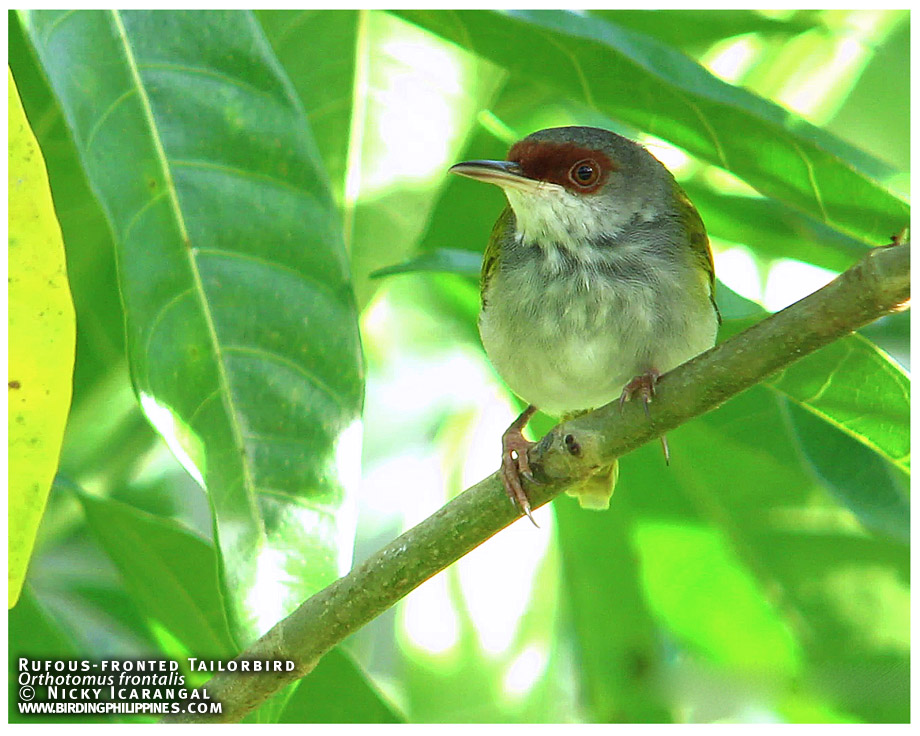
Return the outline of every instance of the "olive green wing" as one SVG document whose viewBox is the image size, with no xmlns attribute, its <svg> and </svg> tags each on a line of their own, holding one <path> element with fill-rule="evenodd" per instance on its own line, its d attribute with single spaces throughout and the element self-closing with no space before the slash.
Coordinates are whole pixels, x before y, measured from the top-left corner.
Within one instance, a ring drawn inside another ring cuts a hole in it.
<svg viewBox="0 0 920 736">
<path fill-rule="evenodd" d="M 480 296 L 484 308 L 486 304 L 485 299 L 485 294 L 487 287 L 499 266 L 502 243 L 513 236 L 516 221 L 513 211 L 510 206 L 506 206 L 493 227 L 488 243 L 483 256 L 480 286 Z"/>
<path fill-rule="evenodd" d="M 690 245 L 694 256 L 708 276 L 710 299 L 717 316 L 719 324 L 723 323 L 722 318 L 715 300 L 715 279 L 714 262 L 709 239 L 702 220 L 696 208 L 681 187 L 675 182 L 676 199 L 683 216 L 688 232 Z"/>
</svg>

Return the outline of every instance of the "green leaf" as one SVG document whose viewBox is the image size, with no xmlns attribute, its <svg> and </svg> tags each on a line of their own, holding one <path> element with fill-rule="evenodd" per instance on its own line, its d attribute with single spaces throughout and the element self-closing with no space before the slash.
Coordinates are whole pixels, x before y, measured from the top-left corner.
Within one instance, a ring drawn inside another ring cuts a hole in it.
<svg viewBox="0 0 920 736">
<path fill-rule="evenodd" d="M 257 10 L 256 17 L 302 104 L 319 151 L 328 171 L 335 200 L 340 203 L 344 201 L 350 139 L 348 133 L 350 127 L 354 101 L 354 82 L 359 10 Z"/>
<path fill-rule="evenodd" d="M 717 664 L 760 674 L 791 676 L 800 669 L 800 652 L 790 629 L 781 622 L 757 581 L 733 553 L 723 535 L 715 528 L 663 522 L 647 522 L 637 526 L 634 539 L 641 561 L 643 583 L 656 614 L 668 621 L 670 628 Z"/>
<path fill-rule="evenodd" d="M 24 588 L 20 599 L 10 611 L 8 621 L 11 645 L 9 649 L 10 667 L 11 673 L 18 670 L 15 659 L 21 656 L 35 659 L 44 658 L 67 658 L 77 654 L 77 649 L 66 632 L 41 605 L 31 587 L 27 584 Z"/>
<path fill-rule="evenodd" d="M 826 269 L 841 272 L 852 266 L 866 251 L 865 244 L 830 227 L 776 200 L 764 198 L 727 195 L 692 180 L 681 184 L 698 209 L 710 236 L 747 246 L 763 259 L 790 258 L 813 264 Z"/>
<path fill-rule="evenodd" d="M 809 22 L 808 11 L 798 11 L 792 18 L 776 19 L 752 10 L 720 8 L 716 9 L 684 9 L 672 8 L 667 10 L 590 10 L 589 14 L 654 37 L 663 43 L 678 47 L 706 48 L 709 44 L 743 34 L 756 33 L 766 36 L 786 36 L 800 33 L 814 27 L 817 23 L 813 13 Z"/>
<path fill-rule="evenodd" d="M 900 366 L 866 338 L 855 334 L 843 338 L 789 366 L 777 375 L 767 378 L 762 385 L 781 396 L 792 436 L 808 466 L 828 491 L 841 501 L 870 529 L 881 531 L 903 541 L 909 532 L 909 503 L 907 492 L 910 465 L 909 424 L 909 379 Z M 720 332 L 721 341 L 760 321 L 762 313 L 742 319 L 725 321 Z M 720 307 L 724 309 L 726 289 L 720 292 Z"/>
<path fill-rule="evenodd" d="M 479 277 L 481 269 L 482 258 L 481 254 L 475 251 L 452 249 L 439 249 L 425 252 L 402 263 L 380 269 L 370 274 L 370 278 L 379 278 L 392 275 L 417 272 L 441 272 L 458 274 L 464 276 Z"/>
<path fill-rule="evenodd" d="M 45 157 L 56 212 L 66 244 L 67 270 L 77 316 L 77 355 L 74 367 L 74 410 L 78 410 L 84 394 L 101 385 L 116 365 L 120 367 L 126 380 L 124 320 L 115 272 L 115 252 L 105 215 L 89 188 L 76 148 L 58 104 L 23 32 L 19 15 L 10 13 L 10 66 L 16 79 L 29 120 L 34 121 L 34 131 Z M 72 441 L 69 436 L 65 438 L 65 454 L 68 441 Z"/>
<path fill-rule="evenodd" d="M 338 647 L 325 654 L 311 673 L 299 683 L 278 719 L 279 723 L 399 723 L 404 721 L 369 681 L 367 677 L 349 655 Z"/>
<path fill-rule="evenodd" d="M 763 384 L 879 455 L 896 468 L 898 474 L 910 471 L 910 380 L 902 368 L 868 339 L 857 333 L 842 338 L 788 366 L 776 375 L 766 378 Z M 739 297 L 718 283 L 717 298 L 726 320 L 720 329 L 719 340 L 724 340 L 757 323 L 766 313 L 751 302 L 746 302 L 750 309 L 739 308 Z M 835 447 L 841 440 L 834 440 Z"/>
<path fill-rule="evenodd" d="M 67 269 L 77 317 L 77 352 L 74 373 L 73 409 L 77 411 L 84 396 L 104 385 L 110 374 L 119 371 L 128 380 L 125 359 L 124 319 L 117 281 L 113 239 L 104 212 L 90 189 L 73 140 L 59 105 L 23 31 L 18 13 L 10 13 L 10 65 L 20 91 L 27 116 L 34 122 L 34 131 L 45 157 L 55 208 L 66 245 Z M 74 433 L 68 424 L 64 453 Z"/>
<path fill-rule="evenodd" d="M 16 605 L 9 611 L 8 620 L 9 643 L 8 662 L 9 687 L 8 692 L 8 722 L 13 723 L 98 722 L 100 717 L 20 714 L 18 704 L 24 701 L 20 696 L 20 686 L 28 683 L 18 681 L 23 671 L 19 662 L 20 656 L 31 661 L 79 659 L 80 654 L 67 634 L 41 604 L 31 586 L 26 584 Z M 37 693 L 44 693 L 44 688 L 40 686 L 35 688 Z"/>
<path fill-rule="evenodd" d="M 238 651 L 230 636 L 218 582 L 217 556 L 213 547 L 175 522 L 150 515 L 119 502 L 80 492 L 79 498 L 83 505 L 90 528 L 109 557 L 116 565 L 132 598 L 150 625 L 154 622 L 165 628 L 184 645 L 186 651 L 202 658 L 229 658 Z"/>
<path fill-rule="evenodd" d="M 716 302 L 723 320 L 718 336 L 718 342 L 725 340 L 728 336 L 736 334 L 736 325 L 743 324 L 745 329 L 765 317 L 765 310 L 758 304 L 741 296 L 717 279 L 715 291 Z"/>
<path fill-rule="evenodd" d="M 410 10 L 398 14 L 506 68 L 514 78 L 537 81 L 602 112 L 672 142 L 696 156 L 731 171 L 763 193 L 819 218 L 834 228 L 874 244 L 884 243 L 908 221 L 909 208 L 880 184 L 878 178 L 894 172 L 853 147 L 762 98 L 720 80 L 680 52 L 649 37 L 598 18 L 566 11 L 515 11 L 503 12 Z"/>
<path fill-rule="evenodd" d="M 899 469 L 892 468 L 881 456 L 847 434 L 834 428 L 816 415 L 791 402 L 788 408 L 791 427 L 807 462 L 831 494 L 852 510 L 867 528 L 883 532 L 904 543 L 909 543 L 910 531 L 909 476 Z"/>
<path fill-rule="evenodd" d="M 868 340 L 858 335 L 849 335 L 792 364 L 777 375 L 766 380 L 766 384 L 802 407 L 873 450 L 905 473 L 910 470 L 910 380 L 901 368 Z"/>
<path fill-rule="evenodd" d="M 42 545 L 31 565 L 27 582 L 44 607 L 70 639 L 74 641 L 76 650 L 87 657 L 99 658 L 116 653 L 124 657 L 142 657 L 159 650 L 147 621 L 132 600 L 116 567 L 95 541 L 86 524 L 75 525 L 71 522 L 69 533 L 56 538 L 52 544 Z M 52 499 L 73 509 L 77 520 L 84 519 L 81 506 L 58 476 L 52 492 Z"/>
<path fill-rule="evenodd" d="M 802 682 L 825 701 L 868 722 L 908 722 L 910 713 L 910 554 L 904 545 L 838 530 L 802 527 L 762 529 L 748 539 L 759 551 L 761 564 L 777 577 L 783 598 L 795 607 L 801 623 L 809 628 L 801 635 L 810 662 Z"/>
<path fill-rule="evenodd" d="M 350 563 L 353 521 L 349 500 L 360 455 L 360 412 L 363 388 L 356 314 L 338 223 L 323 170 L 303 113 L 252 16 L 242 12 L 34 12 L 23 15 L 24 23 L 67 119 L 88 177 L 115 234 L 133 380 L 146 413 L 183 464 L 209 490 L 231 619 L 244 640 L 267 628 L 298 603 L 339 575 Z"/>
<path fill-rule="evenodd" d="M 638 558 L 630 537 L 630 523 L 622 513 L 607 514 L 584 512 L 572 498 L 561 498 L 554 503 L 563 563 L 563 583 L 575 628 L 579 678 L 594 721 L 622 723 L 669 722 L 672 717 L 654 686 L 655 680 L 662 675 L 654 619 L 649 611 L 639 578 Z"/>
<path fill-rule="evenodd" d="M 10 411 L 8 418 L 10 468 L 9 472 L 8 607 L 14 606 L 21 590 L 52 481 L 57 470 L 64 431 L 71 400 L 75 343 L 74 311 L 67 279 L 61 230 L 56 217 L 43 156 L 23 109 L 12 74 L 8 69 L 9 146 L 8 151 L 9 220 L 9 346 L 8 387 Z"/>
<path fill-rule="evenodd" d="M 860 329 L 858 333 L 865 337 L 894 360 L 906 370 L 910 370 L 910 332 L 911 314 L 910 309 L 900 312 L 887 315 Z"/>
</svg>

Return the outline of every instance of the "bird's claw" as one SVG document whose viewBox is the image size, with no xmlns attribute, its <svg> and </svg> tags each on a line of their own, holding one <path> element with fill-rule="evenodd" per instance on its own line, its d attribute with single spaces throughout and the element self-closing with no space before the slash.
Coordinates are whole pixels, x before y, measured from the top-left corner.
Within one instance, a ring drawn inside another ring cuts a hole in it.
<svg viewBox="0 0 920 736">
<path fill-rule="evenodd" d="M 524 438 L 519 422 L 515 422 L 504 434 L 502 438 L 503 447 L 501 475 L 505 490 L 512 502 L 516 504 L 535 526 L 538 526 L 532 516 L 530 503 L 521 481 L 522 477 L 531 482 L 536 483 L 529 463 L 528 452 L 535 444 Z"/>
<path fill-rule="evenodd" d="M 619 401 L 621 412 L 626 402 L 631 400 L 633 396 L 637 394 L 642 397 L 646 414 L 650 417 L 648 405 L 653 399 L 655 392 L 655 386 L 661 375 L 656 369 L 651 369 L 637 376 L 627 383 L 622 392 Z"/>
</svg>

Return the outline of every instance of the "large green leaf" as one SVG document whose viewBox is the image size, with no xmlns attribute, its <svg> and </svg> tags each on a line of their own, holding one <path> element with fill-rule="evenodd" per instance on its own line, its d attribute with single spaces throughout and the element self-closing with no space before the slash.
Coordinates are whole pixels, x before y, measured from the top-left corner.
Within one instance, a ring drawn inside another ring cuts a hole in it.
<svg viewBox="0 0 920 736">
<path fill-rule="evenodd" d="M 110 559 L 115 563 L 133 599 L 151 627 L 163 627 L 193 655 L 202 658 L 226 658 L 234 655 L 236 648 L 231 640 L 217 579 L 217 558 L 214 548 L 173 521 L 156 517 L 118 502 L 79 493 L 89 526 Z"/>
<path fill-rule="evenodd" d="M 87 657 L 99 658 L 116 653 L 124 658 L 149 656 L 159 651 L 148 621 L 132 600 L 117 569 L 92 537 L 92 532 L 83 524 L 55 537 L 48 545 L 41 545 L 30 568 L 27 584 L 74 645 L 75 650 Z M 58 476 L 51 494 L 58 503 L 72 507 L 78 516 L 82 517 L 81 505 L 71 494 L 71 489 Z"/>
<path fill-rule="evenodd" d="M 868 340 L 858 335 L 850 335 L 792 364 L 765 382 L 771 387 L 875 451 L 904 472 L 910 470 L 910 380 L 902 369 Z"/>
<path fill-rule="evenodd" d="M 653 683 L 663 675 L 659 649 L 656 645 L 656 627 L 638 578 L 638 559 L 630 535 L 630 524 L 622 510 L 612 514 L 586 513 L 572 499 L 564 498 L 554 503 L 563 563 L 563 582 L 575 629 L 579 666 L 578 671 L 586 701 L 594 720 L 601 722 L 666 722 L 672 719 L 661 693 L 656 691 Z"/>
<path fill-rule="evenodd" d="M 71 400 L 75 342 L 74 311 L 67 278 L 61 229 L 56 217 L 43 156 L 25 114 L 12 75 L 8 69 L 9 146 L 8 151 L 9 221 L 8 244 L 9 270 L 9 414 L 8 419 L 10 466 L 9 486 L 8 603 L 11 608 L 19 596 L 60 455 L 63 435 Z"/>
<path fill-rule="evenodd" d="M 124 354 L 124 319 L 117 285 L 115 258 L 112 236 L 103 211 L 90 189 L 73 140 L 58 103 L 28 41 L 24 36 L 19 14 L 10 13 L 10 66 L 19 86 L 24 106 L 45 156 L 55 207 L 66 245 L 67 266 L 77 318 L 77 355 L 74 370 L 74 409 L 78 410 L 83 396 L 103 384 L 111 373 L 119 369 L 127 381 Z"/>
<path fill-rule="evenodd" d="M 872 450 L 894 466 L 902 474 L 910 471 L 909 421 L 910 417 L 910 381 L 903 369 L 873 343 L 861 335 L 853 334 L 842 338 L 809 355 L 802 358 L 764 380 L 763 384 Z M 726 320 L 723 324 L 719 336 L 720 341 L 731 337 L 756 323 L 767 314 L 762 312 L 744 319 Z"/>
<path fill-rule="evenodd" d="M 715 9 L 683 9 L 673 8 L 666 10 L 591 10 L 590 14 L 612 21 L 622 26 L 654 37 L 664 43 L 683 48 L 691 47 L 705 49 L 709 44 L 743 34 L 756 33 L 766 36 L 785 36 L 803 32 L 818 24 L 814 11 L 798 11 L 793 16 L 780 19 L 771 17 L 753 10 L 719 8 Z"/>
<path fill-rule="evenodd" d="M 66 117 L 91 184 L 115 233 L 132 375 L 146 413 L 184 465 L 209 491 L 232 619 L 245 639 L 267 628 L 295 604 L 336 577 L 349 564 L 354 520 L 347 499 L 359 460 L 362 377 L 355 308 L 338 223 L 321 164 L 304 115 L 251 14 L 236 12 L 34 12 L 25 13 L 23 21 Z"/>
<path fill-rule="evenodd" d="M 743 89 L 725 83 L 676 50 L 656 40 L 603 19 L 565 11 L 511 11 L 505 12 L 400 10 L 400 15 L 506 68 L 515 77 L 537 81 L 620 120 L 672 142 L 699 157 L 733 172 L 762 192 L 810 214 L 837 229 L 876 244 L 884 243 L 909 220 L 908 206 L 880 185 L 878 178 L 893 172 L 881 163 L 774 104 Z"/>
<path fill-rule="evenodd" d="M 910 556 L 906 546 L 832 527 L 831 518 L 807 520 L 807 513 L 796 519 L 792 513 L 783 521 L 780 513 L 793 511 L 787 508 L 774 511 L 777 523 L 752 530 L 746 541 L 757 551 L 760 568 L 773 576 L 774 592 L 795 611 L 796 627 L 808 661 L 804 682 L 827 702 L 868 722 L 907 722 L 910 710 Z"/>
<path fill-rule="evenodd" d="M 829 491 L 852 511 L 868 528 L 879 530 L 905 542 L 909 533 L 909 501 L 907 495 L 910 466 L 910 380 L 902 368 L 865 337 L 853 333 L 797 361 L 764 381 L 763 385 L 794 406 L 787 417 L 791 435 L 807 464 Z M 720 335 L 723 339 L 757 322 L 762 315 L 725 321 Z"/>
<path fill-rule="evenodd" d="M 635 542 L 642 560 L 642 578 L 652 608 L 674 632 L 713 663 L 748 673 L 789 677 L 800 669 L 800 657 L 797 644 L 788 626 L 777 613 L 754 575 L 731 550 L 723 533 L 717 529 L 683 523 L 647 521 L 635 529 Z"/>
<path fill-rule="evenodd" d="M 836 496 L 854 512 L 866 527 L 886 533 L 903 543 L 908 545 L 910 534 L 909 474 L 887 462 L 883 457 L 843 431 L 830 431 L 819 416 L 791 401 L 788 408 L 790 424 L 806 460 L 830 493 Z M 909 431 L 906 423 L 900 432 L 906 435 Z"/>
<path fill-rule="evenodd" d="M 701 214 L 709 235 L 723 240 L 742 244 L 764 259 L 792 258 L 830 270 L 841 272 L 853 265 L 866 251 L 866 246 L 858 240 L 835 230 L 816 219 L 773 199 L 732 195 L 719 192 L 695 179 L 683 183 L 683 187 Z"/>
<path fill-rule="evenodd" d="M 19 668 L 15 658 L 22 656 L 36 659 L 49 657 L 64 658 L 77 654 L 76 647 L 67 634 L 47 611 L 41 605 L 30 585 L 26 585 L 19 602 L 9 613 L 8 624 L 11 642 L 9 649 L 10 672 L 18 672 Z"/>
</svg>

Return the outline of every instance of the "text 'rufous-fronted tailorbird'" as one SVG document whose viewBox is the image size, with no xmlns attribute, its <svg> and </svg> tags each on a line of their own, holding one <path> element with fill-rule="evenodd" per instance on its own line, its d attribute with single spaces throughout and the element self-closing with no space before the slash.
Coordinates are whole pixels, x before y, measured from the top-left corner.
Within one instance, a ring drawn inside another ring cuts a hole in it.
<svg viewBox="0 0 920 736">
<path fill-rule="evenodd" d="M 707 235 L 698 212 L 669 171 L 640 144 L 608 131 L 589 127 L 561 127 L 537 131 L 512 146 L 505 161 L 477 160 L 455 164 L 450 172 L 501 186 L 509 202 L 493 228 L 482 262 L 479 330 L 486 353 L 508 386 L 529 405 L 503 434 L 501 474 L 508 496 L 533 520 L 521 477 L 533 481 L 527 452 L 535 445 L 524 437 L 523 428 L 537 409 L 567 419 L 613 401 L 641 397 L 648 411 L 658 377 L 714 345 L 720 317 L 714 298 L 714 265 Z M 616 462 L 571 491 L 585 508 L 607 509 L 616 481 Z M 667 441 L 661 437 L 667 460 Z"/>
</svg>

